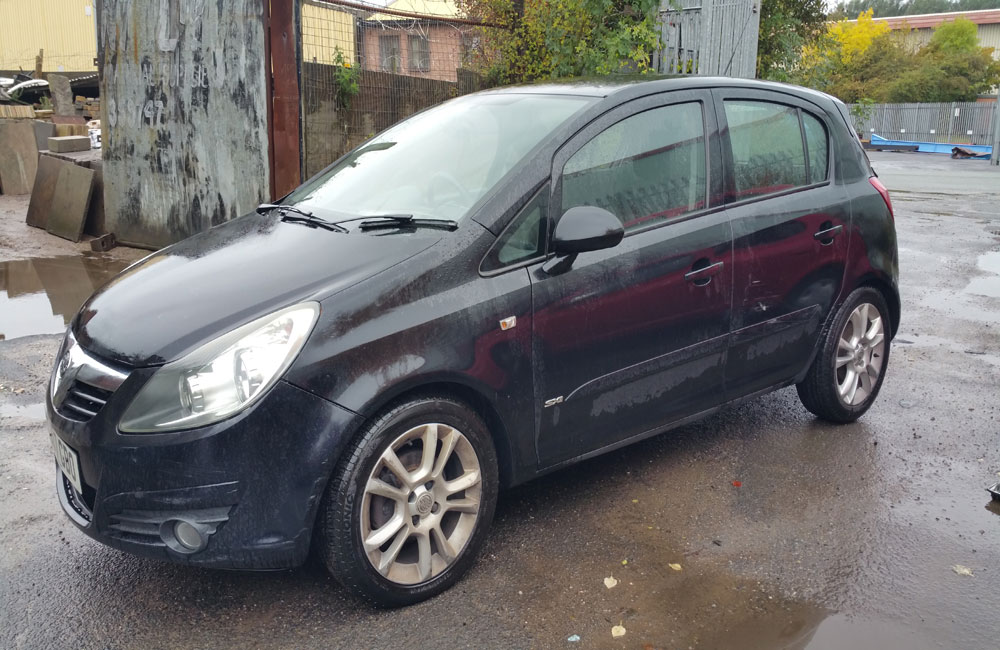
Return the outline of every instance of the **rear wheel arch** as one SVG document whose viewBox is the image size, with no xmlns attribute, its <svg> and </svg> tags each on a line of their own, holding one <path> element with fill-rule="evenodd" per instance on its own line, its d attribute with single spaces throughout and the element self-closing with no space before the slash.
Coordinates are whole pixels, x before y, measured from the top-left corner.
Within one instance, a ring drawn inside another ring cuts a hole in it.
<svg viewBox="0 0 1000 650">
<path fill-rule="evenodd" d="M 895 337 L 898 330 L 901 314 L 901 301 L 897 290 L 887 281 L 874 275 L 869 275 L 861 279 L 854 288 L 855 289 L 867 286 L 872 288 L 880 292 L 885 300 L 888 308 L 892 328 L 890 334 L 890 340 Z"/>
</svg>

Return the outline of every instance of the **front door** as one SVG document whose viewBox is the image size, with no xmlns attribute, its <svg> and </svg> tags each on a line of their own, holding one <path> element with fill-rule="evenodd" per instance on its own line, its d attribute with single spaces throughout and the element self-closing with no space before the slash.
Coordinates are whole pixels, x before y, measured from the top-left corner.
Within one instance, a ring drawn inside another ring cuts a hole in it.
<svg viewBox="0 0 1000 650">
<path fill-rule="evenodd" d="M 834 160 L 825 113 L 806 102 L 765 90 L 715 90 L 723 136 L 723 151 L 727 161 L 727 199 L 734 232 L 734 294 L 732 336 L 726 377 L 727 396 L 735 399 L 794 379 L 806 369 L 824 323 L 842 289 L 851 212 L 843 185 L 835 182 Z"/>
<path fill-rule="evenodd" d="M 721 208 L 721 179 L 716 167 L 717 143 L 715 121 L 708 92 L 679 92 L 640 99 L 615 108 L 572 139 L 555 157 L 550 217 L 555 220 L 572 206 L 591 205 L 607 209 L 621 219 L 627 233 L 618 247 L 532 265 L 533 335 L 539 458 L 542 468 L 639 436 L 671 422 L 706 409 L 721 401 L 732 292 L 732 236 L 727 216 Z"/>
</svg>

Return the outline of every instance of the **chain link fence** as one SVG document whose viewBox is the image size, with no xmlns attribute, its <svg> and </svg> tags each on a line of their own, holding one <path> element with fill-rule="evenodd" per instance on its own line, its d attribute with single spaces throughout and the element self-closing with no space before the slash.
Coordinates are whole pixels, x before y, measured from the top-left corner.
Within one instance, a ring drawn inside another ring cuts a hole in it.
<svg viewBox="0 0 1000 650">
<path fill-rule="evenodd" d="M 421 12 L 393 8 L 403 3 L 394 3 L 383 9 L 348 1 L 299 0 L 301 66 L 303 173 L 307 179 L 368 138 L 411 114 L 452 97 L 478 90 L 483 86 L 480 77 L 467 68 L 483 27 L 459 17 L 454 3 L 449 0 L 408 0 L 404 6 Z"/>
</svg>

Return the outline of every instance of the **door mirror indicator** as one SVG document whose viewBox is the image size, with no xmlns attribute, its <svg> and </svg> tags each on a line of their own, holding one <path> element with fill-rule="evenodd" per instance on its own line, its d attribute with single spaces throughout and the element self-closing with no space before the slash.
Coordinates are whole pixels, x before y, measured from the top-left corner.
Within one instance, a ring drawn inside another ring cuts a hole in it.
<svg viewBox="0 0 1000 650">
<path fill-rule="evenodd" d="M 565 255 L 600 250 L 617 246 L 624 237 L 624 229 L 620 220 L 613 214 L 605 209 L 593 206 L 579 206 L 571 208 L 564 213 L 555 227 L 552 239 L 552 249 L 556 254 Z"/>
</svg>

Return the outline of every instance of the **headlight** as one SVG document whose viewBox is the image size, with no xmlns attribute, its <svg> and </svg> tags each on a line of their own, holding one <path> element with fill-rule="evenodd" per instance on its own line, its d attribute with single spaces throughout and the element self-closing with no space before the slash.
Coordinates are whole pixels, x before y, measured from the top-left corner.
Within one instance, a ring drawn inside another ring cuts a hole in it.
<svg viewBox="0 0 1000 650">
<path fill-rule="evenodd" d="M 308 302 L 287 308 L 257 320 L 213 340 L 180 359 L 165 365 L 156 372 L 131 402 L 123 417 L 119 427 L 123 433 L 155 433 L 195 428 L 218 422 L 248 407 L 260 398 L 292 363 L 309 335 L 319 313 L 319 304 Z"/>
</svg>

